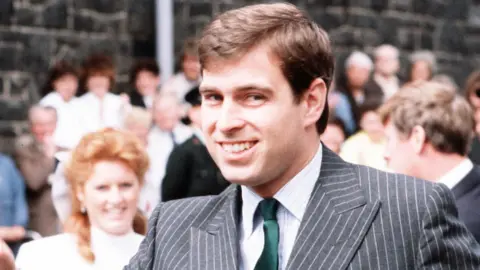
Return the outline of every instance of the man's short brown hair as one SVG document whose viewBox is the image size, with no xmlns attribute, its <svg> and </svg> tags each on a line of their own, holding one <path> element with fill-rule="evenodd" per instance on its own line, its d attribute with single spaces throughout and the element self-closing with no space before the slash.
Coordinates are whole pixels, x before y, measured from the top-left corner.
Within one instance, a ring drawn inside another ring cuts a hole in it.
<svg viewBox="0 0 480 270">
<path fill-rule="evenodd" d="M 296 102 L 299 102 L 305 92 L 309 87 L 312 81 L 317 78 L 322 78 L 328 88 L 332 79 L 334 68 L 334 58 L 331 51 L 330 41 L 327 33 L 313 21 L 309 19 L 307 15 L 291 4 L 276 3 L 278 4 L 259 4 L 228 11 L 220 15 L 206 27 L 199 41 L 198 49 L 201 66 L 205 68 L 215 61 L 240 57 L 259 44 L 267 43 L 273 53 L 281 62 L 280 69 L 291 86 Z M 318 133 L 323 133 L 328 122 L 328 103 L 316 125 Z"/>
<path fill-rule="evenodd" d="M 455 153 L 463 156 L 467 154 L 473 134 L 475 124 L 472 110 L 466 100 L 462 97 L 458 95 L 447 86 L 434 82 L 419 82 L 409 84 L 403 87 L 386 102 L 379 110 L 382 121 L 385 123 L 390 121 L 403 137 L 409 137 L 414 127 L 419 126 L 425 130 L 426 136 L 426 140 L 438 151 L 445 153 Z"/>
</svg>

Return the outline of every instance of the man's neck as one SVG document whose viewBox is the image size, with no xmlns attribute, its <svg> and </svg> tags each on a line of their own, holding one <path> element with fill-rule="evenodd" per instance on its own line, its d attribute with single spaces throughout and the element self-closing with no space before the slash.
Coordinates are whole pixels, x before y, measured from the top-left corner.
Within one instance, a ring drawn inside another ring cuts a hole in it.
<svg viewBox="0 0 480 270">
<path fill-rule="evenodd" d="M 450 171 L 456 167 L 467 158 L 457 154 L 449 154 L 437 153 L 430 156 L 432 157 L 428 157 L 428 161 L 426 164 L 422 164 L 422 169 L 424 170 L 422 174 L 422 178 L 434 182 L 436 182 Z"/>
</svg>

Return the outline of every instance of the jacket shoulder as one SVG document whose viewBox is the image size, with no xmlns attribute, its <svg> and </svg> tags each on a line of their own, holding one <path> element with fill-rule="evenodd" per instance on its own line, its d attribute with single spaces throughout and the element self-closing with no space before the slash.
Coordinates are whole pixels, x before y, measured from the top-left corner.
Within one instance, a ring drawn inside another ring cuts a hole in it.
<svg viewBox="0 0 480 270">
<path fill-rule="evenodd" d="M 357 176 L 359 179 L 360 185 L 367 195 L 366 197 L 372 199 L 378 199 L 384 203 L 390 204 L 397 203 L 400 207 L 407 206 L 407 207 L 412 203 L 419 205 L 426 204 L 430 195 L 435 190 L 439 190 L 444 191 L 444 188 L 438 188 L 442 184 L 437 184 L 429 181 L 402 174 L 388 172 L 360 165 L 353 165 L 355 168 Z"/>
</svg>

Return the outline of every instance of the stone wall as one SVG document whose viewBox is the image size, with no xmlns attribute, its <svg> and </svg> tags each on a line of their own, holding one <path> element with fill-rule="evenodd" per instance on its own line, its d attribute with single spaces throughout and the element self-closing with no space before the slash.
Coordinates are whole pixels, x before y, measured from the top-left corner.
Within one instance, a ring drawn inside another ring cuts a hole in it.
<svg viewBox="0 0 480 270">
<path fill-rule="evenodd" d="M 113 56 L 117 66 L 118 80 L 121 86 L 127 79 L 126 74 L 130 66 L 132 50 L 132 32 L 129 28 L 128 17 L 130 4 L 129 0 L 0 0 L 0 7 L 0 149 L 8 152 L 11 148 L 11 137 L 26 130 L 26 112 L 29 105 L 38 101 L 39 97 L 38 91 L 45 82 L 48 69 L 58 60 L 68 60 L 79 65 L 87 54 L 95 52 L 103 52 Z"/>
<path fill-rule="evenodd" d="M 154 0 L 0 0 L 0 150 L 10 150 L 12 136 L 25 131 L 26 107 L 39 100 L 38 90 L 45 81 L 46 72 L 56 60 L 64 59 L 79 63 L 87 55 L 93 52 L 105 52 L 113 56 L 117 64 L 119 84 L 115 90 L 125 90 L 128 70 L 134 57 L 145 56 L 154 56 L 155 27 L 154 22 Z M 452 75 L 460 86 L 472 68 L 480 66 L 480 29 L 478 12 L 480 4 L 472 0 L 292 0 L 290 2 L 308 11 L 310 15 L 330 33 L 339 62 L 354 48 L 371 52 L 374 47 L 383 43 L 392 43 L 402 50 L 403 69 L 401 74 L 406 74 L 408 53 L 417 49 L 429 49 L 434 51 L 439 60 L 440 72 Z M 175 50 L 179 52 L 183 41 L 186 37 L 199 34 L 204 26 L 219 12 L 247 4 L 272 1 L 246 0 L 174 0 Z"/>
</svg>

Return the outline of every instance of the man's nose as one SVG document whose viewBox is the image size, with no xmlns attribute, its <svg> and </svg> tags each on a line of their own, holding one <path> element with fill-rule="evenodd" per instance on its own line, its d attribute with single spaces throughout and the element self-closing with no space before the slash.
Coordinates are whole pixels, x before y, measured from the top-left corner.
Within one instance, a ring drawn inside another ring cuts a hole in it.
<svg viewBox="0 0 480 270">
<path fill-rule="evenodd" d="M 234 131 L 243 127 L 244 123 L 241 117 L 241 108 L 233 102 L 229 101 L 225 101 L 222 105 L 221 109 L 219 113 L 219 117 L 216 125 L 218 130 L 222 132 L 227 133 Z"/>
</svg>

